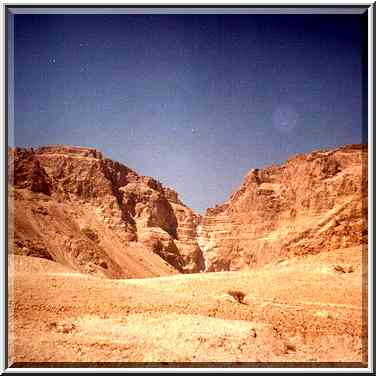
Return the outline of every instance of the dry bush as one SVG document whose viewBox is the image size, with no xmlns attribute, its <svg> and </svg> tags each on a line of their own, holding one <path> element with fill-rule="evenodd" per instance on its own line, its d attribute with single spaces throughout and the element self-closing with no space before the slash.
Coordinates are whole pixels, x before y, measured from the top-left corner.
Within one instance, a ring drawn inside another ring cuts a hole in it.
<svg viewBox="0 0 376 376">
<path fill-rule="evenodd" d="M 244 292 L 237 290 L 230 290 L 226 292 L 231 296 L 238 302 L 242 304 L 247 304 L 244 302 L 244 298 L 246 297 L 246 294 Z"/>
</svg>

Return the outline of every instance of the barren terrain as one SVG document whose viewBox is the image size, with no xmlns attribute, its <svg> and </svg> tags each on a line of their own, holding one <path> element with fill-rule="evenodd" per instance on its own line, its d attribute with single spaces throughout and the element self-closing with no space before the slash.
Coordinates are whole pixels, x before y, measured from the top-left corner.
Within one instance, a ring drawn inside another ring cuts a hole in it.
<svg viewBox="0 0 376 376">
<path fill-rule="evenodd" d="M 362 337 L 362 323 L 367 318 L 361 298 L 363 294 L 361 249 L 351 248 L 333 253 L 326 253 L 274 263 L 255 271 L 204 273 L 140 279 L 116 280 L 105 279 L 72 272 L 51 261 L 23 256 L 11 256 L 10 265 L 13 278 L 10 288 L 10 344 L 9 353 L 11 362 L 196 362 L 259 362 L 263 364 L 274 362 L 363 362 L 366 356 L 366 344 Z M 231 296 L 231 291 L 241 291 L 246 295 L 240 303 Z"/>
<path fill-rule="evenodd" d="M 368 227 L 367 145 L 348 145 L 332 150 L 323 150 L 292 157 L 284 165 L 250 170 L 240 188 L 224 203 L 208 210 L 201 217 L 179 200 L 177 192 L 152 178 L 139 175 L 128 167 L 105 157 L 95 149 L 69 146 L 47 146 L 35 150 L 17 148 L 9 150 L 9 317 L 9 364 L 87 364 L 128 366 L 132 364 L 229 365 L 324 364 L 334 366 L 367 366 L 367 259 Z"/>
</svg>

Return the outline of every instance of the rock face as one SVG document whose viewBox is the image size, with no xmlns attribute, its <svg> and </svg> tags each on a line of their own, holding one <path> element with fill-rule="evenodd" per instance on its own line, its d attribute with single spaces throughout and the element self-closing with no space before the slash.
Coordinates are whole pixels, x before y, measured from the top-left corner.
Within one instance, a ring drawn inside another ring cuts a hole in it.
<svg viewBox="0 0 376 376">
<path fill-rule="evenodd" d="M 40 257 L 56 261 L 75 270 L 113 278 L 158 276 L 168 274 L 207 271 L 238 270 L 257 267 L 290 256 L 310 254 L 361 245 L 367 242 L 367 147 L 362 145 L 349 145 L 334 150 L 313 152 L 305 155 L 294 156 L 281 166 L 274 165 L 261 170 L 254 169 L 247 174 L 241 187 L 223 204 L 211 209 L 201 218 L 179 200 L 177 193 L 152 178 L 139 175 L 124 165 L 106 158 L 95 149 L 65 146 L 49 146 L 34 149 L 9 149 L 9 227 L 10 251 L 17 254 Z"/>
<path fill-rule="evenodd" d="M 46 258 L 62 263 L 76 270 L 115 278 L 130 277 L 141 277 L 182 272 L 197 272 L 203 269 L 203 257 L 196 240 L 196 229 L 199 217 L 179 200 L 176 192 L 163 186 L 157 181 L 149 177 L 140 176 L 135 172 L 123 165 L 106 158 L 95 149 L 65 146 L 48 146 L 33 150 L 16 148 L 9 151 L 9 177 L 10 239 L 14 240 L 11 252 Z"/>
<path fill-rule="evenodd" d="M 334 150 L 313 152 L 305 155 L 294 156 L 281 166 L 273 166 L 260 170 L 254 169 L 249 172 L 239 190 L 232 195 L 227 202 L 212 209 L 208 209 L 198 228 L 198 243 L 204 254 L 206 271 L 237 270 L 259 266 L 274 260 L 292 255 L 302 255 L 359 245 L 367 242 L 367 147 L 363 145 L 349 145 Z"/>
</svg>

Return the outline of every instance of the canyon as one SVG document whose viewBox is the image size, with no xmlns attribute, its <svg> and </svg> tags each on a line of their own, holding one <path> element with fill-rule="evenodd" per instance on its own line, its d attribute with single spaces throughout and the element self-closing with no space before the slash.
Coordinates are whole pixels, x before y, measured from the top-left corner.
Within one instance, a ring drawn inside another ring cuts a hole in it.
<svg viewBox="0 0 376 376">
<path fill-rule="evenodd" d="M 367 264 L 368 246 L 368 145 L 347 145 L 330 150 L 321 150 L 290 157 L 285 163 L 249 171 L 239 189 L 230 195 L 226 202 L 206 211 L 204 215 L 198 215 L 180 200 L 177 192 L 152 178 L 140 175 L 125 165 L 107 158 L 100 152 L 91 148 L 58 145 L 35 148 L 13 148 L 8 151 L 9 183 L 8 187 L 9 357 L 14 364 L 76 362 L 116 362 L 125 367 L 146 362 L 213 363 L 322 362 L 347 362 L 352 367 L 365 367 L 367 363 L 367 309 L 366 302 L 368 270 Z"/>
<path fill-rule="evenodd" d="M 10 249 L 15 254 L 35 256 L 50 259 L 79 271 L 115 278 L 127 278 L 169 274 L 252 269 L 279 259 L 366 244 L 367 240 L 367 147 L 360 145 L 349 145 L 334 150 L 318 151 L 293 157 L 281 166 L 273 165 L 267 168 L 250 170 L 240 188 L 223 204 L 210 209 L 201 217 L 179 200 L 178 193 L 150 177 L 141 176 L 126 166 L 108 159 L 94 149 L 66 146 L 43 147 L 33 150 L 15 148 L 9 154 L 11 185 L 9 189 L 10 225 L 10 237 L 15 245 Z"/>
</svg>

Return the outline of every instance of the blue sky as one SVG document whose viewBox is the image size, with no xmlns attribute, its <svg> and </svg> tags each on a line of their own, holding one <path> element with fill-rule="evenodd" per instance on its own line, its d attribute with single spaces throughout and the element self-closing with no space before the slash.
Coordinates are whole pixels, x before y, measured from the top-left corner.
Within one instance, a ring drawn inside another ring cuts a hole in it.
<svg viewBox="0 0 376 376">
<path fill-rule="evenodd" d="M 345 144 L 367 142 L 361 127 L 364 123 L 362 106 L 364 89 L 362 83 L 363 29 L 360 15 L 117 15 L 15 15 L 14 30 L 15 118 L 15 143 L 19 146 L 34 146 L 50 144 L 66 144 L 95 147 L 111 158 L 121 162 L 143 175 L 152 176 L 178 191 L 183 201 L 198 212 L 222 202 L 239 187 L 247 170 L 285 161 L 290 155 L 323 148 L 330 148 Z"/>
</svg>

